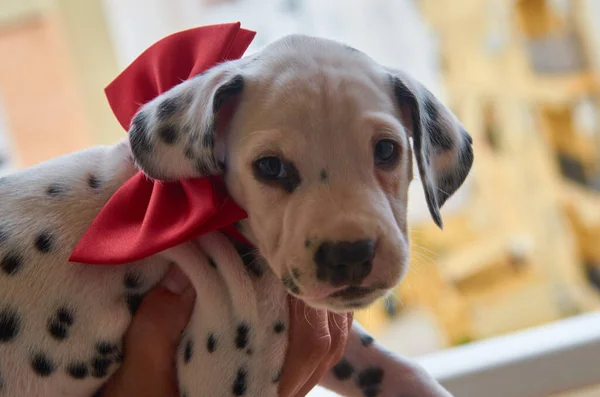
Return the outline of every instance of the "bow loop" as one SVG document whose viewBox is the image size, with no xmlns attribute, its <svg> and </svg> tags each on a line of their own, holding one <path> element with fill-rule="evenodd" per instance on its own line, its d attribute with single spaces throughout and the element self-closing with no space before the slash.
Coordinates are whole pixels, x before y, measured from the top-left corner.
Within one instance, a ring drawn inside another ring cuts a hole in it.
<svg viewBox="0 0 600 397">
<path fill-rule="evenodd" d="M 71 254 L 70 261 L 92 264 L 121 264 L 139 260 L 214 230 L 230 230 L 233 223 L 246 217 L 246 213 L 228 196 L 222 178 L 212 177 L 156 183 L 139 172 L 117 190 L 102 209 Z M 182 82 L 195 76 L 222 62 L 241 58 L 255 36 L 255 32 L 242 29 L 239 22 L 200 27 L 179 32 L 166 37 L 152 45 L 131 63 L 105 90 L 110 107 L 123 128 L 128 131 L 132 119 L 141 106 Z"/>
</svg>

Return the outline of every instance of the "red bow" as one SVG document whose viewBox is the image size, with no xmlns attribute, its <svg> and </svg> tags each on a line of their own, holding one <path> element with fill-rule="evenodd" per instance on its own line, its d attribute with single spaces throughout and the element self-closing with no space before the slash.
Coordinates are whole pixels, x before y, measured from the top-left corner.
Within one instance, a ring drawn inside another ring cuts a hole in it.
<svg viewBox="0 0 600 397">
<path fill-rule="evenodd" d="M 185 180 L 167 183 L 150 181 L 141 171 L 119 188 L 100 212 L 71 254 L 70 261 L 91 264 L 122 264 L 142 259 L 214 230 L 220 230 L 235 238 L 242 239 L 233 226 L 234 222 L 246 218 L 246 214 L 228 195 L 221 177 L 212 177 Z M 160 40 L 146 50 L 111 83 L 105 90 L 110 106 L 121 125 L 128 130 L 132 118 L 141 106 L 178 84 L 222 62 L 240 58 L 254 38 L 255 32 L 243 29 L 239 23 L 211 25 L 178 32 Z"/>
</svg>

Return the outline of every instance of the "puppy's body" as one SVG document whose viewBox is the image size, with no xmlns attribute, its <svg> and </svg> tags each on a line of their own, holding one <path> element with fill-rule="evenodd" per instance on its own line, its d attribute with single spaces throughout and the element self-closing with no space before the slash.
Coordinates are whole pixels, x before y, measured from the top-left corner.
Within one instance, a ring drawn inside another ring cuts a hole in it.
<svg viewBox="0 0 600 397">
<path fill-rule="evenodd" d="M 183 337 L 177 359 L 180 390 L 187 396 L 275 396 L 287 346 L 288 311 L 285 294 L 292 294 L 315 307 L 344 311 L 366 306 L 399 282 L 407 267 L 406 204 L 408 185 L 413 176 L 410 136 L 433 219 L 440 225 L 439 207 L 463 182 L 472 164 L 471 140 L 456 119 L 424 89 L 400 73 L 380 67 L 365 55 L 337 43 L 293 35 L 274 44 L 254 57 L 226 63 L 180 85 L 143 106 L 133 120 L 129 143 L 77 152 L 10 175 L 0 183 L 0 396 L 91 396 L 119 365 L 121 338 L 142 295 L 159 281 L 172 261 L 184 269 L 198 293 L 197 305 Z M 241 229 L 266 261 L 259 271 L 248 271 L 232 245 L 220 234 L 210 234 L 136 263 L 119 266 L 90 266 L 67 262 L 72 249 L 110 196 L 138 170 L 133 162 L 151 177 L 166 180 L 224 173 L 230 194 L 250 215 Z M 384 396 L 412 393 L 416 396 L 444 396 L 445 391 L 410 365 L 365 342 L 361 330 L 356 328 L 343 360 L 325 380 L 327 386 L 349 395 Z M 217 263 L 213 268 L 207 256 Z"/>
<path fill-rule="evenodd" d="M 277 396 L 277 376 L 283 365 L 287 343 L 288 315 L 284 287 L 267 267 L 261 268 L 260 277 L 246 270 L 239 255 L 223 236 L 212 234 L 169 251 L 134 263 L 116 266 L 93 266 L 67 262 L 71 251 L 107 200 L 135 172 L 127 141 L 112 147 L 95 148 L 59 158 L 13 174 L 3 180 L 0 186 L 2 230 L 0 277 L 0 396 L 20 397 L 53 396 L 92 396 L 120 364 L 121 339 L 142 296 L 162 278 L 171 261 L 175 260 L 190 278 L 197 292 L 197 302 L 192 317 L 183 337 L 177 358 L 182 394 L 189 396 L 230 396 L 236 386 L 240 395 L 257 396 Z M 213 268 L 202 252 L 211 257 L 217 267 Z M 188 254 L 196 245 L 201 251 Z"/>
</svg>

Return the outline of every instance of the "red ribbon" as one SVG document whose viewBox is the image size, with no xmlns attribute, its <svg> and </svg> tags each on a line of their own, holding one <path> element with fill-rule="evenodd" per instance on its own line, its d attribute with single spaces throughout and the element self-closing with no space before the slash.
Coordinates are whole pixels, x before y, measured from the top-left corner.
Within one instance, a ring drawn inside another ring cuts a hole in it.
<svg viewBox="0 0 600 397">
<path fill-rule="evenodd" d="M 70 261 L 91 264 L 122 264 L 142 259 L 182 243 L 202 234 L 220 229 L 231 237 L 243 240 L 233 227 L 233 223 L 247 217 L 246 213 L 228 196 L 222 177 L 210 177 L 169 182 L 154 182 L 139 172 L 115 192 L 100 212 L 71 254 Z M 242 29 L 239 23 L 212 25 L 182 31 L 166 37 L 152 45 L 130 64 L 105 90 L 111 108 L 123 128 L 128 130 L 132 119 L 141 106 L 178 84 L 222 62 L 241 58 L 253 39 L 256 32 Z"/>
</svg>

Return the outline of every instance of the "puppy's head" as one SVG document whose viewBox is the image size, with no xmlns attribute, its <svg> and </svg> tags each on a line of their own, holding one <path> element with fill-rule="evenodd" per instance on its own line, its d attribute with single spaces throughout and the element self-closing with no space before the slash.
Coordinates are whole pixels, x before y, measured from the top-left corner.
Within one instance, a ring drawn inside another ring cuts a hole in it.
<svg viewBox="0 0 600 397">
<path fill-rule="evenodd" d="M 401 72 L 383 67 L 356 50 L 329 40 L 293 35 L 275 42 L 257 55 L 219 65 L 205 73 L 183 83 L 145 105 L 135 117 L 129 134 L 133 153 L 140 168 L 152 178 L 163 180 L 197 177 L 224 173 L 230 195 L 250 214 L 243 230 L 290 292 L 315 307 L 342 310 L 366 306 L 398 284 L 407 269 L 408 247 L 406 215 L 408 189 L 413 173 L 412 156 L 414 152 L 431 216 L 441 228 L 440 206 L 463 184 L 473 162 L 471 138 L 452 114 L 425 88 Z"/>
</svg>

